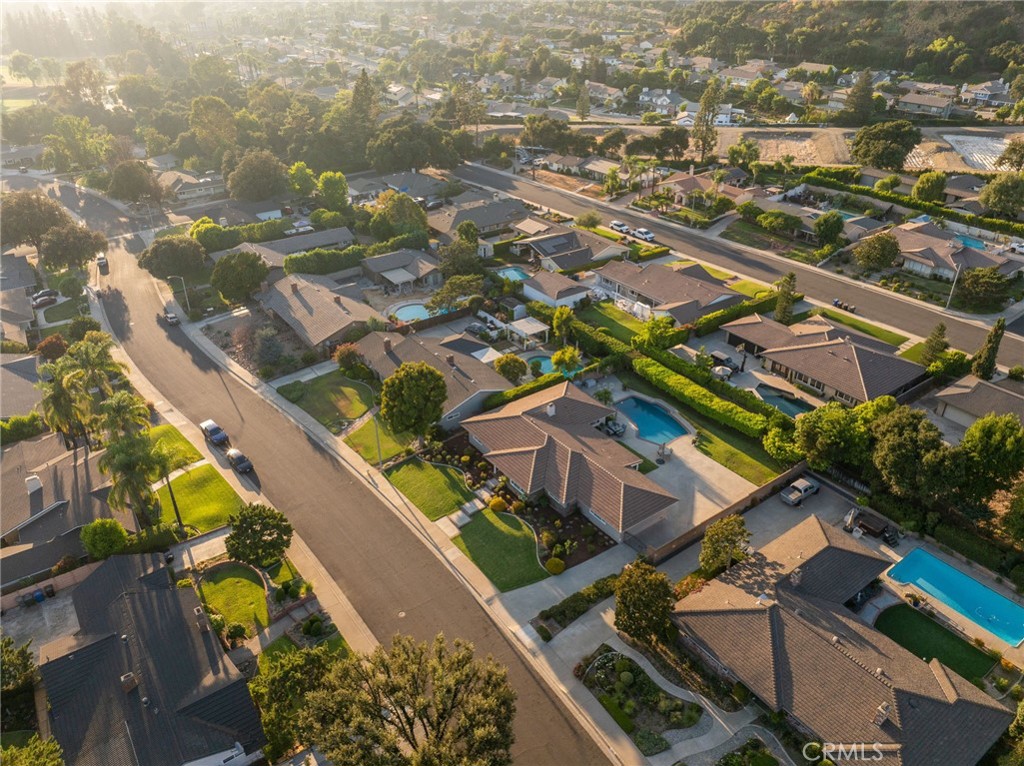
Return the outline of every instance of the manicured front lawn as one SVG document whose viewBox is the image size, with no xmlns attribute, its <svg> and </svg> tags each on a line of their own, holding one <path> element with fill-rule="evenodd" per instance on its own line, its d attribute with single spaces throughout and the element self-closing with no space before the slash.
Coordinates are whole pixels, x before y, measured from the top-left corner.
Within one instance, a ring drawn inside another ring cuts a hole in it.
<svg viewBox="0 0 1024 766">
<path fill-rule="evenodd" d="M 759 249 L 778 253 L 792 259 L 813 265 L 820 260 L 814 253 L 815 247 L 805 242 L 795 241 L 783 236 L 775 235 L 754 224 L 739 220 L 728 226 L 721 234 L 722 238 Z"/>
<path fill-rule="evenodd" d="M 355 450 L 365 460 L 373 464 L 378 464 L 377 438 L 375 434 L 374 422 L 376 421 L 379 429 L 380 448 L 381 452 L 380 459 L 386 461 L 402 453 L 406 447 L 412 443 L 415 437 L 408 434 L 395 434 L 375 417 L 364 424 L 345 439 L 345 443 Z"/>
<path fill-rule="evenodd" d="M 266 627 L 269 623 L 269 614 L 263 582 L 259 575 L 249 567 L 238 564 L 229 564 L 215 569 L 200 580 L 198 588 L 201 599 L 214 611 L 224 616 L 227 625 L 236 622 L 245 625 L 250 636 Z"/>
<path fill-rule="evenodd" d="M 911 346 L 904 351 L 899 353 L 898 356 L 917 363 L 923 363 L 922 359 L 925 349 L 926 343 L 922 341 Z"/>
<path fill-rule="evenodd" d="M 41 341 L 47 337 L 60 333 L 64 338 L 70 342 L 68 334 L 71 324 L 69 320 L 69 322 L 38 329 L 39 339 Z"/>
<path fill-rule="evenodd" d="M 610 335 L 624 343 L 629 344 L 634 334 L 642 328 L 643 323 L 638 319 L 619 309 L 612 302 L 602 302 L 591 306 L 578 313 L 579 320 L 591 325 L 607 328 Z"/>
<path fill-rule="evenodd" d="M 356 419 L 368 411 L 373 404 L 372 392 L 368 386 L 348 379 L 338 369 L 308 381 L 295 381 L 280 387 L 277 391 L 307 412 L 334 434 L 340 434 L 346 422 Z"/>
<path fill-rule="evenodd" d="M 175 426 L 167 424 L 152 427 L 149 431 L 150 442 L 155 445 L 159 443 L 169 448 L 181 453 L 182 457 L 190 464 L 200 460 L 204 457 L 193 444 L 185 438 Z"/>
<path fill-rule="evenodd" d="M 455 511 L 474 497 L 473 493 L 469 490 L 461 473 L 450 466 L 439 466 L 414 458 L 386 472 L 387 479 L 408 498 L 428 519 L 435 521 Z"/>
<path fill-rule="evenodd" d="M 87 314 L 87 300 L 84 295 L 72 299 L 61 302 L 44 310 L 44 318 L 46 322 L 61 322 L 68 321 L 83 314 L 82 308 Z"/>
<path fill-rule="evenodd" d="M 214 466 L 208 464 L 197 467 L 171 481 L 184 524 L 196 527 L 201 533 L 212 530 L 227 524 L 229 515 L 237 511 L 242 504 L 241 500 L 231 487 Z M 158 492 L 161 509 L 161 521 L 167 523 L 175 523 L 174 512 L 168 489 L 162 482 Z"/>
<path fill-rule="evenodd" d="M 471 522 L 462 528 L 462 533 L 453 539 L 456 546 L 475 563 L 499 590 L 505 592 L 546 579 L 550 575 L 537 562 L 536 541 L 532 530 L 526 523 L 510 514 L 496 514 L 487 507 L 476 514 Z"/>
<path fill-rule="evenodd" d="M 860 319 L 846 312 L 826 308 L 821 312 L 830 319 L 894 346 L 900 346 L 909 339 L 908 337 L 885 329 Z"/>
<path fill-rule="evenodd" d="M 266 646 L 258 656 L 258 664 L 260 672 L 266 672 L 270 662 L 277 658 L 299 650 L 288 636 L 282 635 Z M 326 645 L 332 653 L 337 654 L 339 659 L 346 657 L 351 653 L 351 649 L 340 632 L 336 631 L 320 645 Z"/>
<path fill-rule="evenodd" d="M 653 461 L 649 459 L 633 448 L 620 441 L 619 443 L 629 451 L 641 458 L 642 460 L 638 470 L 642 474 L 646 474 L 656 470 L 659 466 Z"/>
<path fill-rule="evenodd" d="M 761 486 L 777 476 L 786 468 L 768 454 L 759 441 L 748 437 L 718 423 L 673 399 L 666 398 L 665 394 L 643 379 L 631 372 L 620 372 L 617 376 L 631 389 L 655 398 L 677 411 L 703 434 L 698 445 L 698 450 L 745 479 L 756 485 Z"/>
<path fill-rule="evenodd" d="M 289 559 L 285 558 L 267 569 L 267 574 L 275 584 L 279 586 L 292 581 L 301 576 Z"/>
<path fill-rule="evenodd" d="M 994 659 L 947 629 L 926 615 L 906 604 L 900 604 L 889 608 L 880 614 L 875 623 L 876 628 L 915 655 L 927 661 L 935 658 L 968 680 L 983 678 L 995 663 Z"/>
<path fill-rule="evenodd" d="M 752 298 L 758 297 L 760 294 L 769 292 L 772 289 L 761 283 L 750 280 L 742 279 L 727 285 L 730 289 Z"/>
</svg>

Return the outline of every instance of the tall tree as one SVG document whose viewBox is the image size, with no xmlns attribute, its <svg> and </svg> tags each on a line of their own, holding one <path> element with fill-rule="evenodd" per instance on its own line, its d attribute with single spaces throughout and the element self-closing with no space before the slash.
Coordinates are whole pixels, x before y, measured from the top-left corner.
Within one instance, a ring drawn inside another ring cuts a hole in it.
<svg viewBox="0 0 1024 766">
<path fill-rule="evenodd" d="M 205 95 L 192 100 L 189 115 L 189 127 L 195 141 L 205 160 L 219 166 L 223 153 L 237 145 L 238 134 L 233 112 L 228 104 L 220 97 Z"/>
<path fill-rule="evenodd" d="M 475 274 L 455 274 L 447 279 L 441 288 L 434 293 L 426 305 L 430 310 L 445 311 L 454 310 L 467 299 L 475 295 L 480 295 L 483 291 L 483 277 Z"/>
<path fill-rule="evenodd" d="M 514 737 L 515 693 L 508 680 L 508 670 L 491 658 L 475 659 L 473 645 L 457 639 L 450 645 L 441 633 L 431 644 L 417 642 L 410 636 L 395 635 L 388 647 L 380 646 L 368 655 L 353 655 L 335 664 L 319 688 L 307 694 L 300 715 L 300 739 L 315 745 L 333 762 L 403 766 L 442 764 L 449 766 L 506 766 L 512 762 L 510 750 Z"/>
<path fill-rule="evenodd" d="M 955 286 L 955 293 L 953 299 L 956 304 L 977 311 L 999 311 L 1006 306 L 1008 278 L 1004 274 L 1000 273 L 997 267 L 987 267 L 985 268 L 969 268 L 963 269 Z"/>
<path fill-rule="evenodd" d="M 197 239 L 183 235 L 157 238 L 151 246 L 142 252 L 138 259 L 138 264 L 156 276 L 164 278 L 173 274 L 193 273 L 201 269 L 206 257 L 206 252 Z"/>
<path fill-rule="evenodd" d="M 947 181 L 947 175 L 940 171 L 923 172 L 912 188 L 912 196 L 921 200 L 935 202 L 941 202 L 944 197 L 944 192 Z"/>
<path fill-rule="evenodd" d="M 100 471 L 112 478 L 112 485 L 108 497 L 108 505 L 123 512 L 130 510 L 134 513 L 140 527 L 148 525 L 150 520 L 148 512 L 153 503 L 154 495 L 151 488 L 151 477 L 158 474 L 159 468 L 153 454 L 153 447 L 147 434 L 132 434 L 113 442 L 100 457 L 99 464 Z"/>
<path fill-rule="evenodd" d="M 797 277 L 795 272 L 789 272 L 776 283 L 777 291 L 777 299 L 773 314 L 774 319 L 779 322 L 787 325 L 792 322 L 793 314 L 792 310 L 796 297 L 796 283 Z"/>
<path fill-rule="evenodd" d="M 945 324 L 940 322 L 932 330 L 925 342 L 920 361 L 922 365 L 927 366 L 938 360 L 949 347 L 949 343 L 946 336 L 946 328 Z"/>
<path fill-rule="evenodd" d="M 571 335 L 572 326 L 575 319 L 572 309 L 567 306 L 560 306 L 555 309 L 552 319 L 552 330 L 562 345 L 568 342 Z"/>
<path fill-rule="evenodd" d="M 855 412 L 838 402 L 831 402 L 808 413 L 797 420 L 795 441 L 798 449 L 805 455 L 810 466 L 816 470 L 824 470 L 833 465 L 845 465 L 858 468 L 865 457 L 867 446 L 867 435 Z"/>
<path fill-rule="evenodd" d="M 258 289 L 269 272 L 269 268 L 260 255 L 250 251 L 237 251 L 225 255 L 215 264 L 211 277 L 211 285 L 228 301 L 236 303 L 243 302 L 249 299 L 254 291 Z"/>
<path fill-rule="evenodd" d="M 99 413 L 100 427 L 104 433 L 108 442 L 112 442 L 124 435 L 136 432 L 148 426 L 152 417 L 149 408 L 144 400 L 130 391 L 122 390 L 114 393 L 99 405 Z"/>
<path fill-rule="evenodd" d="M 113 555 L 123 552 L 128 543 L 128 534 L 123 525 L 115 519 L 107 518 L 99 518 L 81 528 L 80 537 L 83 546 L 92 560 L 103 560 Z"/>
<path fill-rule="evenodd" d="M 225 540 L 226 551 L 231 558 L 260 567 L 266 567 L 282 559 L 292 540 L 293 528 L 285 516 L 280 511 L 265 505 L 252 503 L 244 506 L 236 513 L 229 516 L 229 524 L 233 528 Z"/>
<path fill-rule="evenodd" d="M 447 397 L 447 388 L 444 374 L 424 362 L 407 363 L 399 366 L 394 373 L 384 381 L 381 393 L 380 417 L 394 433 L 411 433 L 417 436 L 421 445 L 428 430 L 440 420 Z"/>
<path fill-rule="evenodd" d="M 924 412 L 902 405 L 871 423 L 870 430 L 875 442 L 872 454 L 872 462 L 891 492 L 897 496 L 913 500 L 920 500 L 928 495 L 930 479 L 928 473 L 921 470 L 927 456 L 943 447 L 942 434 L 927 418 Z"/>
<path fill-rule="evenodd" d="M 831 210 L 818 217 L 814 222 L 813 226 L 819 242 L 822 246 L 836 244 L 843 233 L 844 229 L 845 221 L 841 214 L 835 210 Z"/>
<path fill-rule="evenodd" d="M 517 355 L 509 353 L 502 356 L 495 360 L 494 365 L 494 370 L 504 377 L 514 385 L 518 385 L 527 372 L 528 368 L 526 362 Z"/>
<path fill-rule="evenodd" d="M 2 195 L 3 211 L 3 225 L 0 229 L 0 239 L 4 248 L 30 243 L 38 252 L 42 247 L 43 237 L 50 229 L 72 223 L 70 217 L 62 205 L 45 195 L 35 191 L 18 191 Z"/>
<path fill-rule="evenodd" d="M 745 169 L 749 169 L 751 164 L 759 160 L 760 156 L 760 148 L 758 143 L 750 139 L 743 137 L 735 144 L 728 148 L 727 153 L 729 164 L 733 166 Z"/>
<path fill-rule="evenodd" d="M 270 151 L 258 150 L 246 154 L 226 179 L 229 191 L 233 199 L 255 201 L 268 199 L 284 192 L 287 188 L 286 168 Z"/>
<path fill-rule="evenodd" d="M 107 248 L 107 240 L 104 235 L 73 223 L 69 223 L 49 229 L 42 239 L 39 255 L 51 270 L 61 270 L 66 268 L 81 269 L 99 253 Z"/>
<path fill-rule="evenodd" d="M 853 255 L 855 260 L 863 269 L 871 271 L 889 268 L 897 264 L 901 252 L 899 242 L 893 235 L 884 232 L 861 241 L 853 250 Z"/>
<path fill-rule="evenodd" d="M 723 90 L 720 81 L 716 78 L 712 78 L 708 83 L 701 97 L 698 110 L 690 135 L 693 143 L 699 152 L 701 164 L 716 149 L 718 141 L 718 135 L 715 123 L 723 96 Z"/>
<path fill-rule="evenodd" d="M 999 317 L 990 330 L 981 348 L 973 358 L 971 371 L 973 375 L 983 380 L 990 380 L 994 375 L 999 348 L 1005 329 L 1006 323 L 1004 317 Z"/>
<path fill-rule="evenodd" d="M 107 191 L 109 195 L 117 199 L 135 202 L 148 197 L 159 201 L 163 195 L 163 191 L 149 167 L 140 161 L 132 160 L 118 163 L 111 173 L 110 184 Z"/>
<path fill-rule="evenodd" d="M 585 120 L 589 117 L 590 111 L 590 99 L 588 89 L 585 87 L 580 87 L 576 107 L 576 114 L 580 121 Z"/>
<path fill-rule="evenodd" d="M 318 197 L 325 208 L 331 211 L 343 213 L 350 209 L 349 190 L 347 179 L 343 173 L 334 171 L 328 171 L 321 174 L 317 183 Z"/>
<path fill-rule="evenodd" d="M 845 111 L 849 117 L 849 122 L 853 124 L 863 124 L 868 122 L 872 116 L 874 111 L 872 75 L 869 70 L 864 70 L 859 75 L 847 98 Z"/>
<path fill-rule="evenodd" d="M 30 688 L 34 682 L 36 670 L 33 652 L 30 647 L 31 640 L 18 647 L 13 638 L 7 634 L 0 636 L 0 690 L 6 694 Z"/>
<path fill-rule="evenodd" d="M 992 211 L 1012 218 L 1017 216 L 1024 208 L 1024 172 L 999 174 L 982 188 L 979 198 L 980 203 Z"/>
<path fill-rule="evenodd" d="M 742 558 L 744 549 L 750 538 L 750 534 L 741 515 L 732 514 L 717 521 L 706 528 L 699 555 L 699 563 L 702 570 L 709 574 L 728 567 Z"/>
<path fill-rule="evenodd" d="M 1016 479 L 1024 469 L 1024 427 L 1019 414 L 990 414 L 976 420 L 967 430 L 961 442 L 956 449 L 958 457 L 964 465 L 961 500 L 964 505 L 977 507 L 986 505 L 997 491 L 1010 489 Z"/>
<path fill-rule="evenodd" d="M 664 350 L 670 346 L 675 335 L 674 325 L 676 320 L 669 316 L 657 317 L 651 316 L 631 340 L 631 344 L 634 348 L 644 350 Z"/>
<path fill-rule="evenodd" d="M 551 358 L 551 362 L 554 369 L 558 371 L 566 378 L 571 378 L 575 373 L 581 369 L 582 365 L 579 351 L 574 346 L 564 346 L 553 353 Z"/>
<path fill-rule="evenodd" d="M 105 132 L 94 130 L 88 117 L 78 117 L 66 115 L 55 118 L 53 132 L 42 139 L 46 148 L 42 157 L 42 165 L 54 168 L 59 172 L 67 172 L 75 169 L 90 170 L 96 167 L 103 159 L 109 137 Z"/>
<path fill-rule="evenodd" d="M 317 180 L 314 174 L 305 163 L 300 161 L 292 164 L 288 171 L 289 188 L 292 192 L 301 197 L 308 197 L 312 195 L 317 185 Z"/>
<path fill-rule="evenodd" d="M 1017 172 L 1024 171 L 1024 138 L 1018 136 L 1010 140 L 997 160 L 996 165 L 1000 167 L 1004 167 Z"/>
<path fill-rule="evenodd" d="M 82 409 L 81 399 L 74 383 L 68 376 L 74 366 L 63 356 L 54 362 L 42 365 L 39 369 L 40 381 L 35 385 L 42 391 L 39 408 L 43 421 L 50 429 L 67 437 L 75 438 L 83 432 L 86 414 Z"/>
<path fill-rule="evenodd" d="M 92 398 L 90 392 L 97 391 L 109 397 L 113 392 L 113 379 L 124 374 L 125 366 L 113 359 L 112 352 L 114 342 L 110 335 L 100 332 L 90 332 L 86 337 L 70 346 L 64 358 L 72 365 L 70 377 L 77 382 L 84 395 Z"/>
<path fill-rule="evenodd" d="M 671 628 L 670 615 L 674 600 L 672 588 L 666 575 L 644 561 L 639 560 L 626 565 L 615 584 L 615 627 L 637 640 L 646 643 L 652 640 L 665 639 Z"/>
<path fill-rule="evenodd" d="M 170 477 L 172 473 L 189 465 L 192 459 L 191 452 L 179 443 L 167 438 L 162 438 L 154 444 L 152 453 L 157 472 L 167 488 L 173 511 L 180 530 L 184 531 L 184 524 Z"/>
<path fill-rule="evenodd" d="M 475 250 L 479 239 L 479 229 L 474 221 L 466 220 L 459 224 L 455 230 L 460 240 L 473 245 Z"/>
<path fill-rule="evenodd" d="M 862 164 L 883 169 L 898 171 L 902 170 L 907 157 L 920 142 L 922 138 L 921 130 L 905 119 L 878 123 L 864 127 L 857 131 L 852 143 L 851 154 L 854 160 Z"/>
</svg>

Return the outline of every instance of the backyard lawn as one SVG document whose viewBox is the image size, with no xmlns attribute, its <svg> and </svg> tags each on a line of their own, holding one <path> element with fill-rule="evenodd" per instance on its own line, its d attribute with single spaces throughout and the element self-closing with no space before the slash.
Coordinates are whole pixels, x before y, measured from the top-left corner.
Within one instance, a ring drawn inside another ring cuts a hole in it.
<svg viewBox="0 0 1024 766">
<path fill-rule="evenodd" d="M 439 466 L 424 462 L 418 458 L 413 458 L 386 472 L 387 479 L 408 498 L 428 519 L 435 521 L 453 512 L 467 502 L 473 499 L 474 495 L 467 486 L 462 473 L 449 466 Z"/>
<path fill-rule="evenodd" d="M 900 346 L 910 338 L 885 329 L 855 317 L 846 312 L 826 308 L 821 312 L 830 319 L 844 325 L 894 346 Z"/>
<path fill-rule="evenodd" d="M 185 438 L 175 426 L 167 424 L 152 427 L 149 431 L 149 436 L 152 444 L 162 443 L 168 448 L 181 452 L 183 458 L 191 464 L 204 458 L 194 445 Z"/>
<path fill-rule="evenodd" d="M 538 564 L 535 539 L 532 529 L 523 521 L 509 514 L 496 514 L 486 507 L 476 514 L 472 520 L 453 541 L 457 547 L 473 561 L 500 591 L 506 592 L 547 578 L 549 573 Z"/>
<path fill-rule="evenodd" d="M 578 313 L 578 318 L 589 325 L 607 328 L 610 335 L 624 343 L 629 344 L 634 334 L 642 328 L 643 322 L 629 314 L 619 309 L 612 302 L 601 302 L 593 305 Z"/>
<path fill-rule="evenodd" d="M 356 451 L 365 460 L 373 464 L 378 464 L 377 442 L 375 434 L 374 421 L 378 423 L 380 441 L 381 459 L 386 461 L 402 453 L 407 446 L 411 444 L 415 437 L 408 434 L 393 434 L 379 419 L 375 417 L 353 432 L 345 439 L 345 443 Z"/>
<path fill-rule="evenodd" d="M 215 569 L 202 577 L 197 586 L 201 598 L 213 611 L 222 615 L 228 625 L 236 621 L 246 626 L 247 635 L 251 636 L 269 625 L 269 615 L 265 591 L 262 578 L 249 567 L 238 564 L 229 564 Z"/>
<path fill-rule="evenodd" d="M 876 620 L 875 627 L 912 653 L 926 661 L 936 658 L 966 679 L 973 680 L 983 678 L 996 662 L 993 658 L 962 639 L 926 615 L 906 604 L 899 604 L 883 611 Z"/>
<path fill-rule="evenodd" d="M 197 527 L 200 533 L 212 530 L 227 524 L 229 515 L 237 511 L 243 502 L 214 466 L 208 464 L 197 467 L 171 481 L 184 524 Z M 167 523 L 175 523 L 174 511 L 167 486 L 161 481 L 158 493 L 161 509 L 161 521 Z"/>
<path fill-rule="evenodd" d="M 88 313 L 87 307 L 88 302 L 84 295 L 57 304 L 48 308 L 44 312 L 44 318 L 46 322 L 61 322 L 68 321 L 77 317 L 83 313 L 82 309 L 86 309 L 84 313 Z"/>
<path fill-rule="evenodd" d="M 373 404 L 372 392 L 367 385 L 355 382 L 345 377 L 340 370 L 335 370 L 308 381 L 295 381 L 280 387 L 278 391 L 290 401 L 302 408 L 334 434 L 341 433 L 347 421 L 356 419 L 368 411 Z"/>
<path fill-rule="evenodd" d="M 814 255 L 815 247 L 809 243 L 792 240 L 788 238 L 770 233 L 755 224 L 740 220 L 728 226 L 721 234 L 722 238 L 759 249 L 776 252 L 789 258 L 813 265 L 818 263 L 820 258 Z"/>
</svg>

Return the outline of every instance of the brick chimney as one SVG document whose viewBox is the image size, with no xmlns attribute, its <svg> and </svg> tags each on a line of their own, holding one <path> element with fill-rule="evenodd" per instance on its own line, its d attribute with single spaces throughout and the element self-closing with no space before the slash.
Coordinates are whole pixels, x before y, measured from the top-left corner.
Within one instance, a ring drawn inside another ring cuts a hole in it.
<svg viewBox="0 0 1024 766">
<path fill-rule="evenodd" d="M 385 354 L 390 354 L 392 351 L 392 342 L 390 338 L 386 337 L 383 340 L 383 346 Z"/>
<path fill-rule="evenodd" d="M 546 413 L 548 417 L 553 418 L 556 413 L 556 404 L 553 402 L 549 402 L 546 407 Z"/>
<path fill-rule="evenodd" d="M 138 677 L 132 672 L 130 671 L 120 676 L 120 681 L 122 689 L 126 694 L 129 693 L 138 687 Z"/>
<path fill-rule="evenodd" d="M 448 353 L 445 358 L 448 365 L 453 368 L 456 366 L 454 354 Z"/>
<path fill-rule="evenodd" d="M 296 294 L 299 293 L 300 288 L 298 282 L 296 281 L 292 281 L 291 284 L 291 291 Z"/>
<path fill-rule="evenodd" d="M 30 515 L 33 515 L 43 510 L 43 486 L 41 481 L 37 475 L 33 474 L 25 477 L 25 484 L 29 502 Z"/>
</svg>

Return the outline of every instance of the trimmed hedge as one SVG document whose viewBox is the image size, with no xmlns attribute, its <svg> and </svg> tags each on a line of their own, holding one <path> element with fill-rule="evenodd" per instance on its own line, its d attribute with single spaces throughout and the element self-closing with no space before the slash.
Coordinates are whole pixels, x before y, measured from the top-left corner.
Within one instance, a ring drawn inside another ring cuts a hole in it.
<svg viewBox="0 0 1024 766">
<path fill-rule="evenodd" d="M 490 410 L 552 386 L 565 379 L 561 373 L 552 372 L 517 387 L 489 395 L 483 403 L 483 410 Z"/>
<path fill-rule="evenodd" d="M 619 574 L 612 574 L 599 579 L 547 609 L 541 611 L 538 616 L 542 619 L 551 619 L 564 628 L 583 615 L 593 606 L 614 594 L 615 587 Z"/>
<path fill-rule="evenodd" d="M 761 298 L 753 299 L 735 305 L 706 315 L 698 319 L 694 325 L 694 332 L 699 338 L 718 329 L 722 324 L 757 313 L 767 313 L 774 310 L 777 300 L 777 293 L 773 292 Z M 804 295 L 798 293 L 794 297 L 794 303 L 801 301 Z"/>
<path fill-rule="evenodd" d="M 45 431 L 46 427 L 38 413 L 33 412 L 24 416 L 15 416 L 0 422 L 0 444 L 5 446 L 40 435 Z"/>
<path fill-rule="evenodd" d="M 298 253 L 286 256 L 284 260 L 284 269 L 286 274 L 300 273 L 315 274 L 327 274 L 358 266 L 363 259 L 402 249 L 423 249 L 429 246 L 429 236 L 424 232 L 416 232 L 398 236 L 369 246 L 361 245 L 352 245 L 342 250 L 319 248 L 302 253 Z"/>
<path fill-rule="evenodd" d="M 645 358 L 633 359 L 634 371 L 643 378 L 679 401 L 722 424 L 751 437 L 760 438 L 768 428 L 768 419 L 763 415 L 747 411 L 737 404 L 723 399 L 707 389 L 651 359 Z"/>
<path fill-rule="evenodd" d="M 669 253 L 669 248 L 665 246 L 656 246 L 642 250 L 641 250 L 634 261 L 641 262 L 660 257 Z"/>
<path fill-rule="evenodd" d="M 970 226 L 1024 237 L 1024 223 L 1018 223 L 1002 219 L 984 217 L 979 215 L 962 213 L 939 204 L 918 199 L 908 195 L 878 190 L 872 187 L 839 181 L 816 170 L 804 176 L 802 181 L 809 184 L 826 187 L 838 191 L 870 197 L 961 223 Z"/>
<path fill-rule="evenodd" d="M 629 355 L 632 351 L 631 347 L 608 334 L 599 332 L 594 328 L 575 317 L 571 324 L 571 331 L 583 352 L 592 357 L 603 357 L 617 354 L 622 355 Z M 550 325 L 553 321 L 554 309 L 542 303 L 534 301 L 527 304 L 527 310 L 530 315 Z"/>
<path fill-rule="evenodd" d="M 196 221 L 190 228 L 189 233 L 191 237 L 199 242 L 208 253 L 232 248 L 246 242 L 256 243 L 284 238 L 286 231 L 294 225 L 290 220 L 283 218 L 236 226 L 222 227 L 207 216 Z"/>
<path fill-rule="evenodd" d="M 635 730 L 636 725 L 633 721 L 621 708 L 613 697 L 607 694 L 601 694 L 598 698 L 601 704 L 626 734 L 630 734 Z"/>
<path fill-rule="evenodd" d="M 495 242 L 493 246 L 493 257 L 507 257 L 511 255 L 511 245 L 518 240 L 525 238 L 525 235 L 517 235 L 516 237 L 506 240 Z"/>
</svg>

